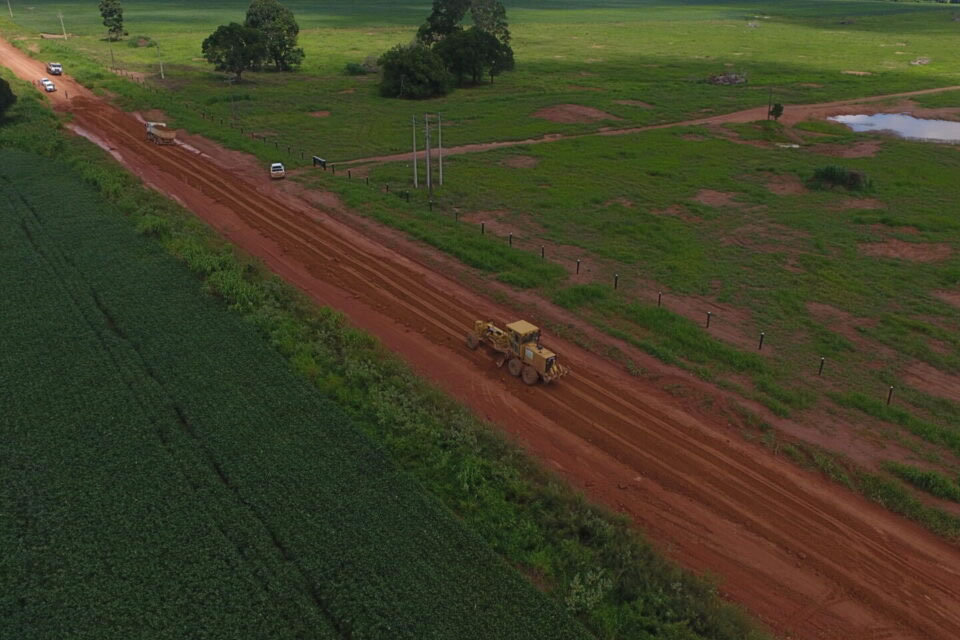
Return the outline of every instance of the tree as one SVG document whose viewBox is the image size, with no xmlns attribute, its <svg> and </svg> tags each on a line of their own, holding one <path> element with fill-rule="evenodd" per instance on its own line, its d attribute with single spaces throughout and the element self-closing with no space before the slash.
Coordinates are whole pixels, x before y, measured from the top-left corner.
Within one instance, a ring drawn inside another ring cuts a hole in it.
<svg viewBox="0 0 960 640">
<path fill-rule="evenodd" d="M 223 25 L 202 42 L 202 51 L 206 60 L 215 65 L 217 70 L 227 71 L 235 74 L 238 82 L 241 78 L 243 71 L 259 68 L 268 57 L 266 38 L 262 31 L 234 23 Z"/>
<path fill-rule="evenodd" d="M 100 0 L 99 4 L 99 8 L 103 21 L 104 26 L 108 28 L 108 38 L 111 40 L 117 40 L 121 37 L 127 34 L 123 26 L 123 10 L 120 0 Z"/>
<path fill-rule="evenodd" d="M 297 66 L 301 63 L 305 55 L 303 49 L 296 46 L 299 27 L 294 18 L 292 11 L 282 5 L 276 0 L 253 0 L 247 10 L 245 26 L 257 29 L 263 32 L 265 36 L 269 59 L 274 63 L 277 71 L 288 71 Z"/>
<path fill-rule="evenodd" d="M 775 103 L 770 109 L 769 114 L 776 122 L 781 117 L 784 111 L 784 106 L 780 103 Z"/>
<path fill-rule="evenodd" d="M 513 67 L 513 54 L 509 47 L 503 44 L 493 35 L 475 26 L 467 30 L 454 32 L 434 46 L 434 50 L 443 60 L 449 71 L 457 77 L 458 84 L 462 86 L 464 78 L 469 76 L 474 84 L 478 84 L 485 73 L 490 73 L 491 79 L 500 73 Z"/>
<path fill-rule="evenodd" d="M 428 46 L 440 41 L 452 34 L 461 30 L 460 24 L 472 4 L 472 0 L 434 0 L 431 13 L 427 20 L 418 30 L 417 41 Z"/>
<path fill-rule="evenodd" d="M 380 94 L 386 97 L 398 97 L 419 99 L 444 95 L 449 92 L 452 85 L 452 77 L 439 55 L 428 47 L 416 43 L 408 46 L 398 45 L 381 56 L 378 61 L 382 71 Z"/>
<path fill-rule="evenodd" d="M 470 11 L 473 22 L 476 27 L 496 37 L 498 41 L 504 45 L 509 45 L 510 35 L 506 18 L 506 11 L 504 5 L 498 0 L 472 0 L 472 5 Z"/>
<path fill-rule="evenodd" d="M 0 119 L 1 121 L 6 111 L 16 102 L 17 98 L 7 82 L 2 78 L 0 78 Z"/>
</svg>

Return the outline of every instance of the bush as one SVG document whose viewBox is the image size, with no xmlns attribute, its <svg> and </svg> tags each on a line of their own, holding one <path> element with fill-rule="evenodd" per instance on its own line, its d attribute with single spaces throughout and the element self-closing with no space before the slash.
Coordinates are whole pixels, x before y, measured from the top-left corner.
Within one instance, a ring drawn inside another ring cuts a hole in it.
<svg viewBox="0 0 960 640">
<path fill-rule="evenodd" d="M 139 36 L 131 38 L 128 42 L 128 46 L 133 48 L 152 47 L 156 47 L 157 43 L 149 36 Z"/>
<path fill-rule="evenodd" d="M 363 65 L 358 63 L 350 62 L 345 65 L 344 72 L 347 75 L 355 76 L 368 74 L 368 72 Z"/>
<path fill-rule="evenodd" d="M 398 45 L 381 56 L 378 61 L 383 73 L 379 92 L 385 97 L 396 97 L 420 99 L 446 95 L 453 86 L 453 77 L 447 70 L 443 61 L 435 52 L 420 44 L 406 46 Z"/>
<path fill-rule="evenodd" d="M 862 190 L 870 186 L 870 182 L 866 174 L 859 170 L 853 170 L 843 167 L 835 165 L 829 165 L 816 169 L 811 180 L 811 186 L 821 189 L 825 188 L 829 189 L 835 186 L 841 186 L 849 190 Z"/>
<path fill-rule="evenodd" d="M 0 78 L 0 119 L 2 119 L 7 109 L 10 107 L 16 102 L 17 98 L 8 84 L 4 79 Z"/>
</svg>

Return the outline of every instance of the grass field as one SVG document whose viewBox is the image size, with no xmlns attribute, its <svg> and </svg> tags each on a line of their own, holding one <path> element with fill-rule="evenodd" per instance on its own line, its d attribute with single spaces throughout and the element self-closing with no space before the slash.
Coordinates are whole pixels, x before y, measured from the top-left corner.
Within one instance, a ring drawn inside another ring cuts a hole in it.
<svg viewBox="0 0 960 640">
<path fill-rule="evenodd" d="M 4 202 L 11 198 L 2 241 L 10 313 L 3 314 L 5 371 L 25 361 L 36 365 L 4 381 L 2 508 L 13 515 L 0 530 L 4 548 L 0 635 L 105 637 L 104 619 L 116 629 L 146 628 L 152 637 L 181 637 L 184 630 L 266 637 L 360 637 L 512 637 L 571 637 L 579 633 L 571 615 L 603 638 L 761 638 L 739 612 L 718 600 L 716 587 L 676 568 L 638 537 L 629 522 L 588 504 L 464 410 L 423 383 L 367 336 L 349 329 L 337 314 L 317 309 L 231 248 L 174 203 L 146 189 L 87 141 L 56 132 L 57 120 L 28 85 L 13 82 L 22 98 L 0 130 Z M 486 593 L 470 600 L 471 613 L 455 610 L 475 587 Z M 506 564 L 534 577 L 546 600 Z M 195 276 L 171 261 L 162 249 L 176 256 Z M 407 522 L 393 520 L 393 508 L 402 510 Z M 230 304 L 229 312 L 200 288 Z M 425 556 L 408 561 L 406 548 Z M 508 603 L 498 599 L 515 586 Z"/>
</svg>

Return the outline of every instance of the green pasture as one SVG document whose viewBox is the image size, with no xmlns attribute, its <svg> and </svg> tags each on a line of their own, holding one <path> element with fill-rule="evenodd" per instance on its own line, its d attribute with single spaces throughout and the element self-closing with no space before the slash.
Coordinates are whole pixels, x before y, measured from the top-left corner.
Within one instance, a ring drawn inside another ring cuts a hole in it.
<svg viewBox="0 0 960 640">
<path fill-rule="evenodd" d="M 665 122 L 765 104 L 771 91 L 781 103 L 813 102 L 960 84 L 960 51 L 950 43 L 960 31 L 947 6 L 877 2 L 767 2 L 749 5 L 730 2 L 669 3 L 635 2 L 507 2 L 518 69 L 498 78 L 495 84 L 459 90 L 445 98 L 416 103 L 380 99 L 374 76 L 350 77 L 343 74 L 343 65 L 377 55 L 395 44 L 409 42 L 429 10 L 429 3 L 399 4 L 366 1 L 329 3 L 289 2 L 302 27 L 300 41 L 308 56 L 299 74 L 251 73 L 236 87 L 200 59 L 200 43 L 219 24 L 243 19 L 246 2 L 197 3 L 129 0 L 124 3 L 128 39 L 111 45 L 106 41 L 94 4 L 40 1 L 15 9 L 15 26 L 3 18 L 0 28 L 7 36 L 34 37 L 41 32 L 58 32 L 60 11 L 73 37 L 68 42 L 34 39 L 17 42 L 43 58 L 58 58 L 84 82 L 128 97 L 127 107 L 163 107 L 176 123 L 236 145 L 241 127 L 306 152 L 338 161 L 408 149 L 410 116 L 428 111 L 443 113 L 446 119 L 445 143 L 450 145 Z M 593 123 L 557 123 L 531 116 L 541 108 L 570 103 L 594 107 L 611 116 Z M 101 69 L 108 66 L 150 75 L 147 82 L 170 89 L 170 99 L 141 93 Z M 748 72 L 749 84 L 721 88 L 703 82 L 709 75 L 733 70 Z M 142 36 L 158 42 L 167 78 L 160 82 L 158 48 L 128 46 Z M 198 111 L 235 123 L 237 130 L 198 122 Z M 930 57 L 928 65 L 910 65 L 917 57 Z M 866 71 L 872 76 L 847 75 L 843 71 Z M 321 119 L 308 114 L 317 111 L 331 112 Z M 299 162 L 299 154 L 292 151 L 287 162 Z M 621 103 L 640 100 L 650 107 Z"/>
</svg>

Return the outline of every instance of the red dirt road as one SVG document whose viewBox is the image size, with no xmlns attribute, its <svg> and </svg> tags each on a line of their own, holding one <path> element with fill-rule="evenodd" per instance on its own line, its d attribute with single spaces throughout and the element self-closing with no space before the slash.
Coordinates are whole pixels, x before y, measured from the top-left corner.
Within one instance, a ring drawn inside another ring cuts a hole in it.
<svg viewBox="0 0 960 640">
<path fill-rule="evenodd" d="M 670 396 L 630 376 L 607 361 L 562 340 L 547 339 L 575 372 L 554 386 L 529 388 L 494 366 L 491 354 L 464 348 L 464 330 L 477 318 L 509 319 L 512 314 L 452 280 L 366 238 L 268 182 L 226 171 L 212 158 L 183 146 L 157 147 L 145 141 L 142 123 L 86 93 L 64 76 L 57 84 L 70 92 L 70 101 L 55 94 L 54 100 L 74 114 L 72 126 L 95 139 L 150 186 L 177 199 L 242 249 L 261 258 L 269 267 L 321 303 L 344 311 L 354 324 L 369 331 L 409 361 L 416 370 L 507 431 L 595 499 L 624 512 L 683 565 L 722 577 L 722 593 L 743 605 L 783 636 L 806 639 L 956 640 L 960 633 L 960 550 L 892 514 L 745 441 L 723 423 L 686 412 Z M 0 61 L 28 79 L 38 78 L 36 64 L 0 39 Z"/>
</svg>

